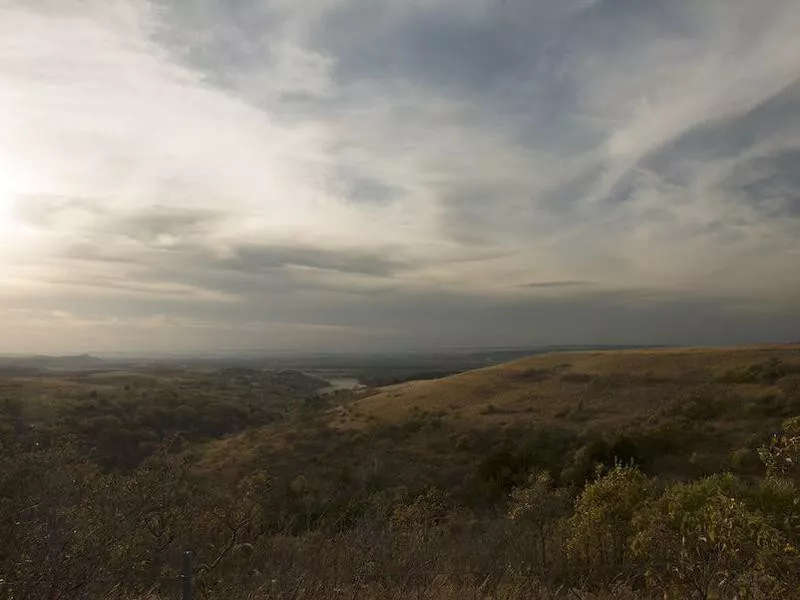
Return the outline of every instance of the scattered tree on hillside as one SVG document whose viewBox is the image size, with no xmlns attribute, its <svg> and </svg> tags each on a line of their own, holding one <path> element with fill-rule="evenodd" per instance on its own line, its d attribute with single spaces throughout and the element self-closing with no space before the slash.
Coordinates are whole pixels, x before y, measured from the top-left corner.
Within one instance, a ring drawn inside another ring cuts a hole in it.
<svg viewBox="0 0 800 600">
<path fill-rule="evenodd" d="M 566 547 L 571 555 L 589 565 L 605 566 L 623 564 L 627 558 L 629 541 L 633 533 L 632 519 L 635 513 L 651 494 L 651 484 L 645 475 L 635 468 L 617 465 L 607 473 L 585 487 L 576 501 L 573 514 L 570 520 L 570 536 Z"/>
<path fill-rule="evenodd" d="M 548 541 L 551 537 L 563 518 L 568 514 L 570 506 L 570 499 L 568 491 L 564 488 L 556 488 L 551 476 L 546 472 L 536 472 L 531 474 L 526 485 L 517 488 L 512 492 L 509 513 L 511 519 L 529 526 L 535 532 L 542 571 L 546 570 L 548 563 Z"/>
</svg>

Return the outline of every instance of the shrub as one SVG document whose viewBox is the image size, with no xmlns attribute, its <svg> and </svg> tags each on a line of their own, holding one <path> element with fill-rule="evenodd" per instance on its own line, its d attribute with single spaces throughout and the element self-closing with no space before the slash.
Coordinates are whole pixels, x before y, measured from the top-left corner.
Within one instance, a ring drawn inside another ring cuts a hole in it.
<svg viewBox="0 0 800 600">
<path fill-rule="evenodd" d="M 570 520 L 570 535 L 567 548 L 571 556 L 575 557 L 590 565 L 620 565 L 626 560 L 629 539 L 633 532 L 631 521 L 635 513 L 651 494 L 651 484 L 645 476 L 635 468 L 617 465 L 605 475 L 586 486 L 576 501 L 573 515 Z"/>
<path fill-rule="evenodd" d="M 786 365 L 776 358 L 762 362 L 753 364 L 748 366 L 730 370 L 723 374 L 719 379 L 723 383 L 741 383 L 746 384 L 751 383 L 760 384 L 776 382 L 785 376 L 790 374 L 794 369 L 790 366 Z"/>
<path fill-rule="evenodd" d="M 746 598 L 776 598 L 784 595 L 787 590 L 778 577 L 782 568 L 787 568 L 796 557 L 796 550 L 787 544 L 785 537 L 761 514 L 752 510 L 741 500 L 734 497 L 743 484 L 730 475 L 709 477 L 694 483 L 672 485 L 655 501 L 637 511 L 634 523 L 636 532 L 631 544 L 633 555 L 646 563 L 648 579 L 652 585 L 685 598 L 733 597 Z"/>
<path fill-rule="evenodd" d="M 728 459 L 731 468 L 739 472 L 753 472 L 760 464 L 756 453 L 751 448 L 741 447 L 730 452 Z"/>
<path fill-rule="evenodd" d="M 590 441 L 576 450 L 568 463 L 562 471 L 561 476 L 562 482 L 579 486 L 583 485 L 600 470 L 601 471 L 615 464 L 612 459 L 610 445 L 602 438 Z"/>
<path fill-rule="evenodd" d="M 759 455 L 769 474 L 774 475 L 800 475 L 800 417 L 795 417 L 784 421 L 783 426 L 783 432 L 773 437 L 770 444 L 759 449 Z"/>
<path fill-rule="evenodd" d="M 553 376 L 553 372 L 549 370 L 544 369 L 530 368 L 517 373 L 513 376 L 517 379 L 533 383 L 547 380 Z"/>
<path fill-rule="evenodd" d="M 586 373 L 566 373 L 560 377 L 561 381 L 572 383 L 588 383 L 595 379 L 593 375 Z"/>
</svg>

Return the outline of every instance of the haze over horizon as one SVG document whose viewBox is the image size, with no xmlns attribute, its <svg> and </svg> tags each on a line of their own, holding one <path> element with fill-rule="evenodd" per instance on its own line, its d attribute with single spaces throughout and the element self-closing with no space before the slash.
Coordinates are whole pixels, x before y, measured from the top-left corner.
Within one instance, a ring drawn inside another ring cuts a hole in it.
<svg viewBox="0 0 800 600">
<path fill-rule="evenodd" d="M 730 344 L 800 340 L 800 4 L 795 0 L 242 0 L 0 0 L 0 353 L 202 352 L 219 350 L 389 350 L 430 347 L 571 344 Z"/>
</svg>

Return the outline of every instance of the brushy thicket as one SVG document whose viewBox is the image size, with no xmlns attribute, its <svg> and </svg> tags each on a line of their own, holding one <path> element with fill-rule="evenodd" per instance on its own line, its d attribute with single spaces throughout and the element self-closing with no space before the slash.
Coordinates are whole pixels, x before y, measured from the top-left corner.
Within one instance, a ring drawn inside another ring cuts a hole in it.
<svg viewBox="0 0 800 600">
<path fill-rule="evenodd" d="M 762 448 L 766 476 L 750 480 L 725 473 L 687 482 L 665 482 L 647 477 L 633 466 L 618 465 L 599 473 L 581 489 L 556 486 L 547 472 L 535 472 L 503 502 L 504 510 L 476 512 L 459 505 L 446 491 L 430 488 L 412 497 L 401 490 L 382 490 L 336 507 L 299 527 L 292 513 L 304 510 L 304 479 L 293 483 L 294 498 L 277 507 L 267 474 L 252 474 L 233 488 L 220 486 L 213 476 L 195 472 L 190 455 L 166 444 L 134 471 L 113 474 L 103 471 L 69 446 L 30 438 L 23 447 L 6 440 L 0 466 L 0 598 L 11 600 L 50 598 L 179 598 L 180 550 L 194 550 L 198 598 L 500 598 L 793 598 L 800 587 L 800 499 L 797 464 L 800 454 L 800 419 L 787 420 L 784 433 Z"/>
<path fill-rule="evenodd" d="M 375 425 L 369 434 L 334 430 L 325 425 L 326 407 L 291 402 L 286 395 L 265 409 L 252 398 L 238 406 L 232 392 L 227 407 L 211 410 L 220 400 L 199 395 L 202 411 L 179 395 L 157 403 L 136 403 L 125 390 L 116 400 L 94 396 L 70 407 L 47 427 L 30 428 L 16 402 L 0 405 L 0 600 L 78 599 L 163 600 L 180 598 L 180 569 L 183 550 L 193 551 L 195 597 L 202 599 L 485 599 L 759 599 L 800 598 L 800 418 L 787 419 L 780 435 L 763 440 L 757 456 L 731 447 L 742 470 L 678 477 L 648 467 L 654 457 L 681 451 L 686 427 L 593 441 L 557 428 L 451 431 L 433 414 L 398 425 Z M 251 415 L 257 422 L 280 421 L 292 435 L 276 447 L 241 462 L 247 467 L 228 472 L 209 466 L 206 440 L 246 428 Z M 133 436 L 138 440 L 131 455 L 124 451 Z M 445 462 L 434 461 L 437 452 L 448 452 Z"/>
</svg>

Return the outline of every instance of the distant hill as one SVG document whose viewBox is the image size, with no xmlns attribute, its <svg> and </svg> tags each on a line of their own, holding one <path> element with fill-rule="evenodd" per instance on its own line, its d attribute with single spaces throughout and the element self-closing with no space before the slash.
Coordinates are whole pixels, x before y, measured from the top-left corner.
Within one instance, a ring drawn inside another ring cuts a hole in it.
<svg viewBox="0 0 800 600">
<path fill-rule="evenodd" d="M 34 356 L 0 356 L 0 369 L 9 370 L 71 370 L 98 369 L 107 367 L 109 365 L 105 361 L 97 357 L 87 354 L 80 355 L 58 356 L 32 355 Z"/>
</svg>

